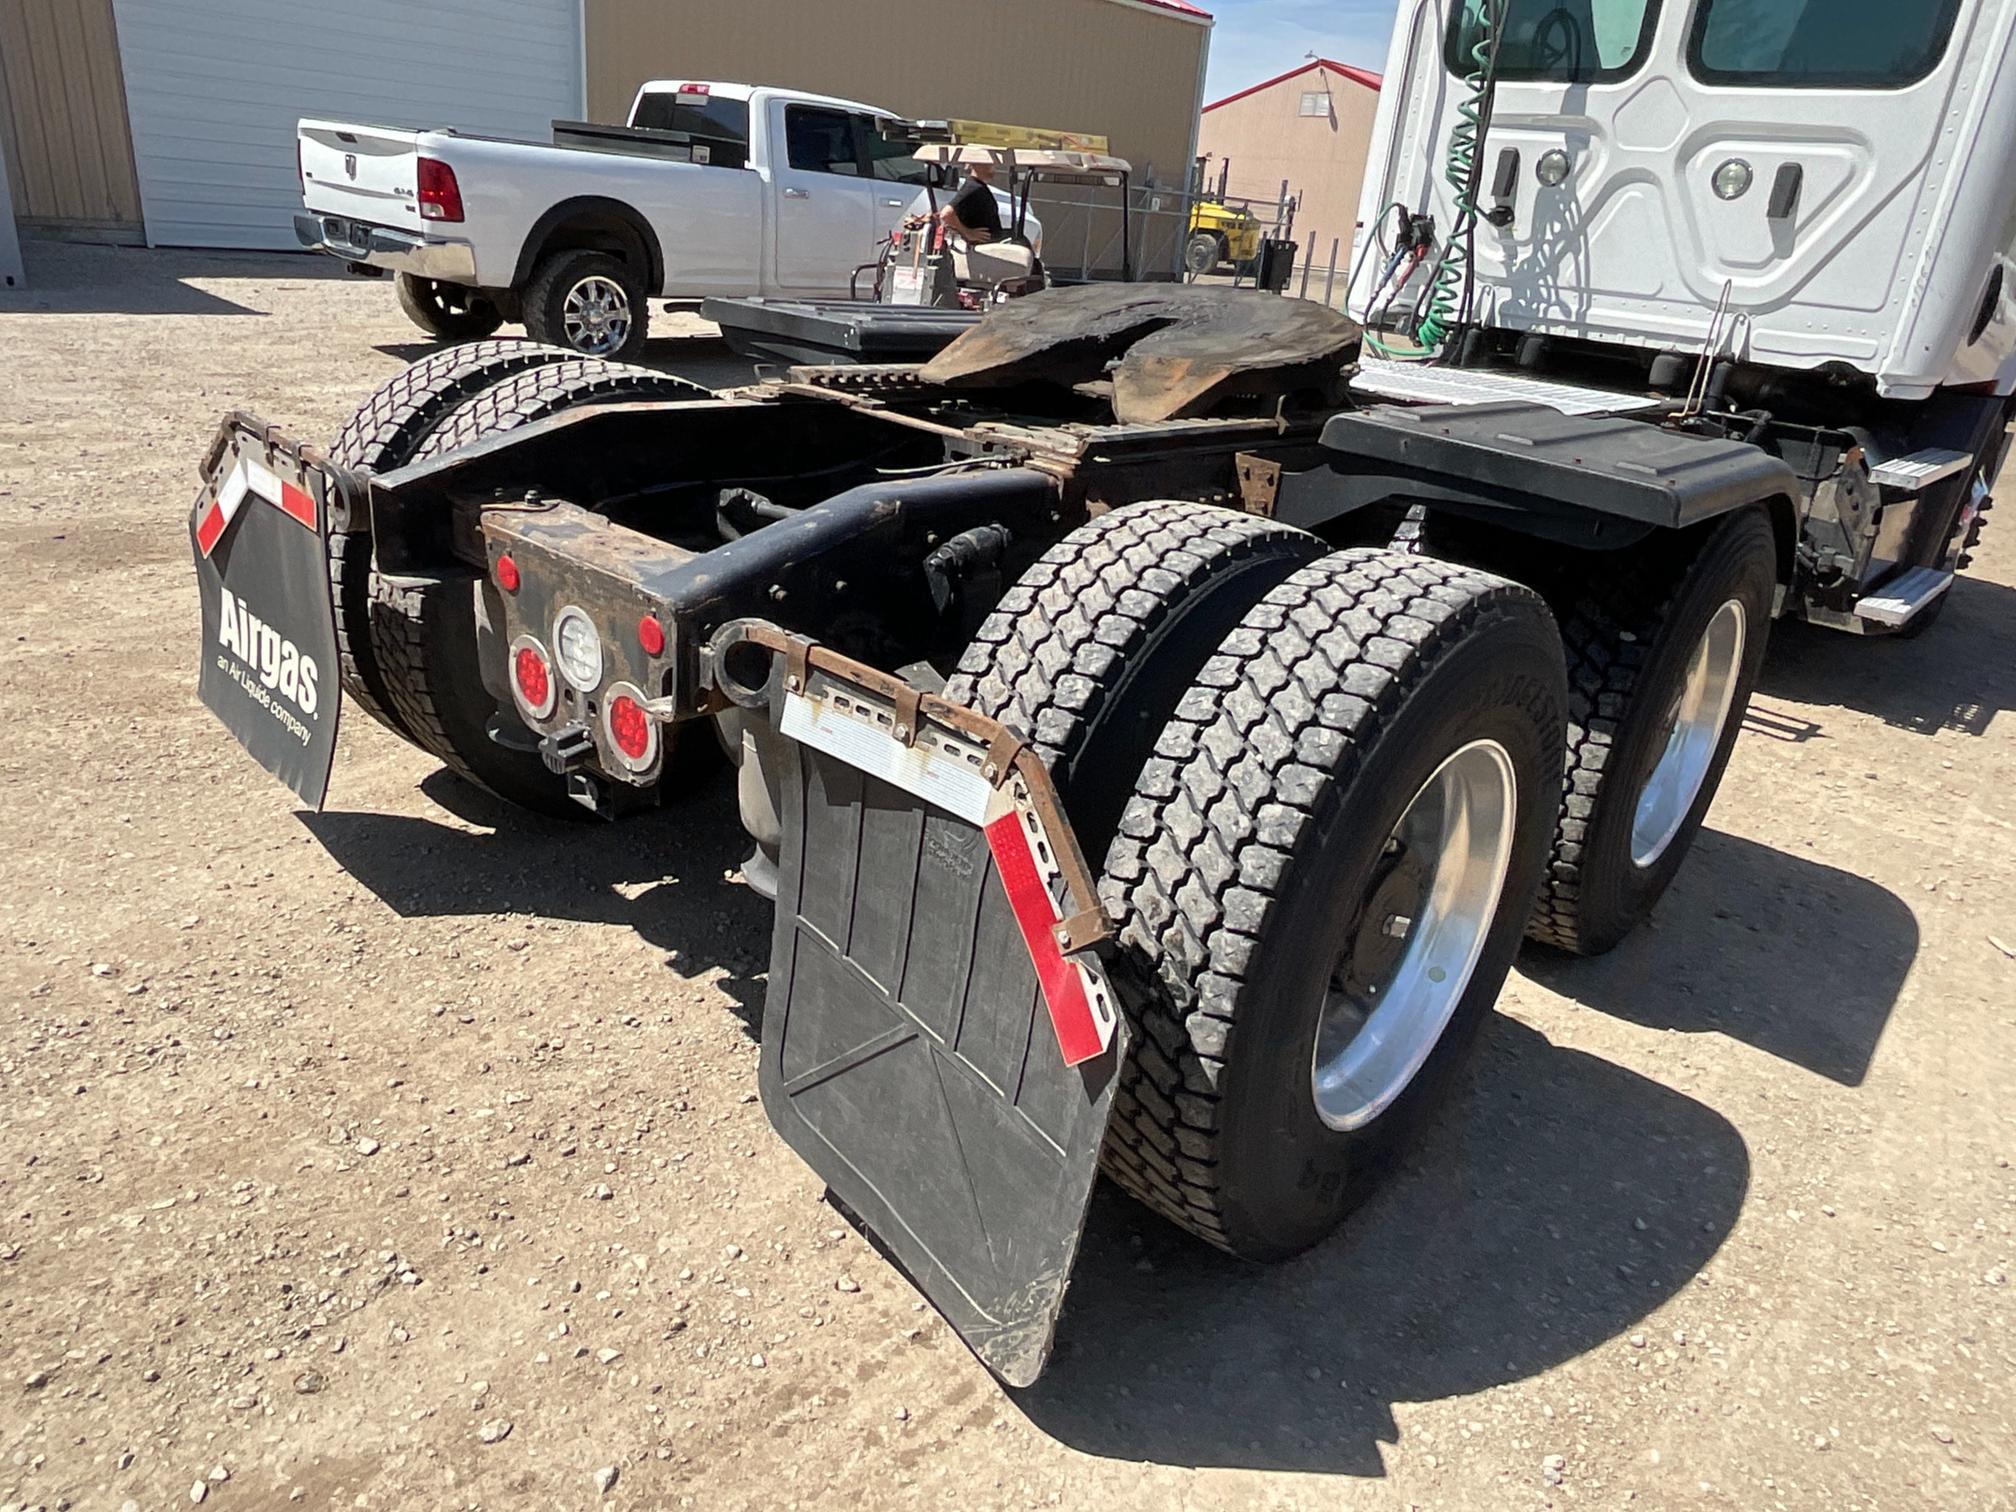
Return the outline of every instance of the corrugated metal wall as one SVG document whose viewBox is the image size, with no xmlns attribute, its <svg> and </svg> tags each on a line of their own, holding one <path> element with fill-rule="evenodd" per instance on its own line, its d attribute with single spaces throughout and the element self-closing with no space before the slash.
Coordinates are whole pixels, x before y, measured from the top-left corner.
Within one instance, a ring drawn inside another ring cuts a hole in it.
<svg viewBox="0 0 2016 1512">
<path fill-rule="evenodd" d="M 639 84 L 653 78 L 707 79 L 787 86 L 848 97 L 914 117 L 957 117 L 1104 134 L 1144 179 L 1180 190 L 1187 184 L 1209 26 L 1172 12 L 1099 0 L 887 0 L 842 5 L 828 0 L 765 0 L 759 5 L 726 6 L 692 0 L 586 0 L 588 101 L 594 119 L 621 121 Z M 1112 243 L 1102 264 L 1117 266 L 1117 213 L 1087 238 L 1081 212 L 1042 208 L 1051 263 L 1074 264 L 1083 246 Z M 1097 193 L 1073 188 L 1073 199 Z"/>
<path fill-rule="evenodd" d="M 577 115 L 582 97 L 580 16 L 577 0 L 116 0 L 148 242 L 154 245 L 294 249 L 293 215 L 300 207 L 295 124 L 304 116 L 547 139 L 552 118 Z"/>
<path fill-rule="evenodd" d="M 11 169 L 13 207 L 22 223 L 54 229 L 81 230 L 138 241 L 142 216 L 111 0 L 0 0 L 0 132 Z"/>
</svg>

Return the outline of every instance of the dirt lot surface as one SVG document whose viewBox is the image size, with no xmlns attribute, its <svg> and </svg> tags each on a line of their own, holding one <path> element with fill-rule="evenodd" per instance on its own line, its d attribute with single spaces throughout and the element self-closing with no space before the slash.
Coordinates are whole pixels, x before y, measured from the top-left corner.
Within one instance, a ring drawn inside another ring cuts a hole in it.
<svg viewBox="0 0 2016 1512">
<path fill-rule="evenodd" d="M 879 1506 L 1396 1508 L 2016 1506 L 2016 1100 L 2016 530 L 2003 521 L 1936 632 L 1906 644 L 1783 630 L 1711 827 L 1650 930 L 1598 963 L 1526 954 L 1465 1091 L 1408 1172 L 1330 1244 L 1277 1269 L 1228 1263 L 1103 1191 L 1050 1373 L 1031 1393 L 1003 1391 L 906 1284 L 841 1222 L 754 1101 L 768 906 L 732 879 L 744 848 L 725 787 L 639 824 L 563 828 L 501 814 L 363 717 L 349 721 L 328 813 L 301 814 L 194 699 L 197 617 L 185 532 L 196 462 L 221 411 L 240 404 L 318 440 L 417 349 L 385 286 L 343 280 L 307 260 L 30 247 L 31 289 L 0 297 L 0 782 L 0 1508 Z M 737 367 L 689 318 L 653 359 L 719 383 Z"/>
</svg>

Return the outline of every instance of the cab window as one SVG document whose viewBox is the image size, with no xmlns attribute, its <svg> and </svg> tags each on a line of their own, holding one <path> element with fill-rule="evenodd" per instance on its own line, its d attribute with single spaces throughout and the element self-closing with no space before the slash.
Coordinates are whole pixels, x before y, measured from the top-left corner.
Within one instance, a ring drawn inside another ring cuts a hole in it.
<svg viewBox="0 0 2016 1512">
<path fill-rule="evenodd" d="M 1690 71 L 1703 82 L 1769 88 L 1899 89 L 1920 81 L 1936 70 L 1950 42 L 1961 0 L 1731 0 L 1702 0 L 1691 29 L 1689 52 Z"/>
<path fill-rule="evenodd" d="M 788 166 L 795 170 L 858 177 L 862 174 L 852 115 L 845 112 L 815 107 L 792 105 L 786 109 L 786 141 Z"/>
<path fill-rule="evenodd" d="M 920 144 L 912 139 L 884 136 L 876 129 L 873 119 L 863 121 L 868 159 L 872 176 L 877 180 L 921 186 L 927 182 L 927 167 L 914 158 Z"/>
<path fill-rule="evenodd" d="M 1656 27 L 1660 0 L 1510 0 L 1504 7 L 1503 37 L 1498 40 L 1498 79 L 1562 84 L 1615 82 L 1635 71 L 1647 53 Z M 1482 71 L 1477 55 L 1485 37 L 1484 9 L 1493 0 L 1465 0 L 1453 16 L 1446 40 L 1446 62 L 1451 71 L 1463 77 Z"/>
</svg>

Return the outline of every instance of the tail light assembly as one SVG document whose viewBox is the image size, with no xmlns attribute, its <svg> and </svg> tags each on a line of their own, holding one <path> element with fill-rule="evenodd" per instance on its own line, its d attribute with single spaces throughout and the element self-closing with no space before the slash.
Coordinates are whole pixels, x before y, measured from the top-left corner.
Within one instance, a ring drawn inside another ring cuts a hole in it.
<svg viewBox="0 0 2016 1512">
<path fill-rule="evenodd" d="M 417 185 L 419 210 L 423 220 L 458 223 L 465 220 L 464 204 L 456 175 L 451 166 L 442 161 L 423 156 L 418 159 Z"/>
<path fill-rule="evenodd" d="M 548 653 L 538 640 L 530 636 L 520 636 L 511 646 L 511 684 L 514 698 L 521 712 L 531 721 L 544 721 L 551 718 L 557 706 L 559 689 L 557 676 Z"/>
<path fill-rule="evenodd" d="M 603 705 L 603 722 L 607 748 L 633 774 L 649 770 L 658 760 L 660 741 L 659 724 L 647 708 L 648 698 L 636 685 L 625 682 L 611 684 Z"/>
</svg>

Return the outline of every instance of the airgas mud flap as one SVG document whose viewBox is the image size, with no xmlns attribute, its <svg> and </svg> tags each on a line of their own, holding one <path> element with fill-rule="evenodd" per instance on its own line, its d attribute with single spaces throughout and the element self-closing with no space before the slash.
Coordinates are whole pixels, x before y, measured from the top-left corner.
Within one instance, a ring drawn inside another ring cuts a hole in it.
<svg viewBox="0 0 2016 1512">
<path fill-rule="evenodd" d="M 204 482 L 188 521 L 202 609 L 198 694 L 253 757 L 311 807 L 320 808 L 326 796 L 340 717 L 337 637 L 329 584 L 327 537 L 331 512 L 340 502 L 336 473 L 319 453 L 299 446 L 248 414 L 227 417 L 205 463 Z"/>
<path fill-rule="evenodd" d="M 768 713 L 782 770 L 780 878 L 759 1079 L 768 1119 L 912 1278 L 989 1367 L 1012 1386 L 1033 1383 L 1047 1358 L 1085 1217 L 1127 1034 L 1097 953 L 1110 937 L 1088 871 L 1041 762 L 1000 725 L 760 622 L 739 621 L 716 636 L 710 661 L 717 688 L 739 704 Z"/>
</svg>

